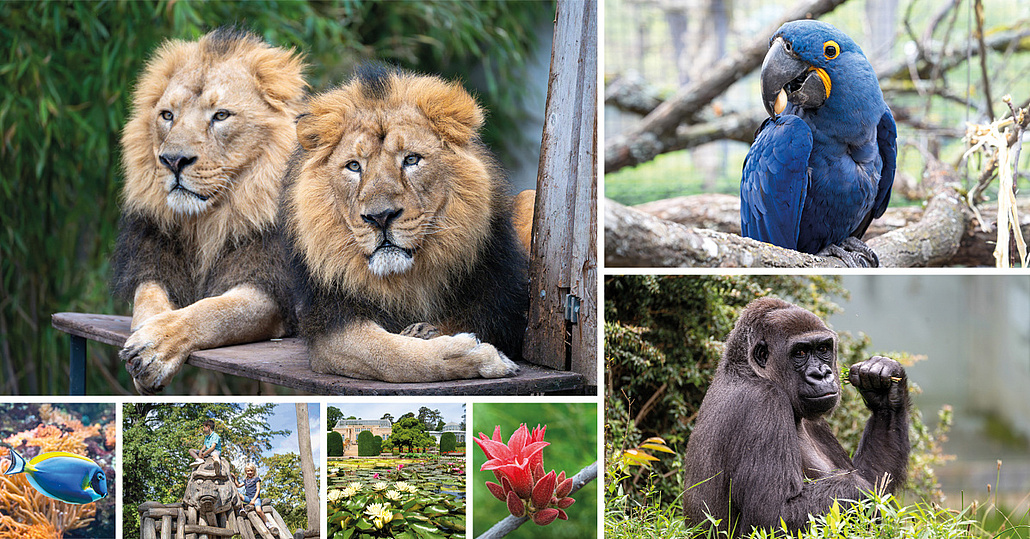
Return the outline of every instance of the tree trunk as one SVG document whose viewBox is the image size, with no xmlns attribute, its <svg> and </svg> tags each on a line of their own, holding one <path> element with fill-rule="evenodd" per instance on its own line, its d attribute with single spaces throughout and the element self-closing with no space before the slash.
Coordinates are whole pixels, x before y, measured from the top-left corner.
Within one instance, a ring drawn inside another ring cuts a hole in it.
<svg viewBox="0 0 1030 539">
<path fill-rule="evenodd" d="M 297 426 L 299 441 L 299 449 L 304 485 L 308 522 L 308 530 L 318 530 L 320 526 L 318 488 L 311 446 L 309 421 L 308 420 L 308 405 L 304 403 L 296 403 Z M 287 529 L 283 529 L 283 533 L 287 533 Z"/>
</svg>

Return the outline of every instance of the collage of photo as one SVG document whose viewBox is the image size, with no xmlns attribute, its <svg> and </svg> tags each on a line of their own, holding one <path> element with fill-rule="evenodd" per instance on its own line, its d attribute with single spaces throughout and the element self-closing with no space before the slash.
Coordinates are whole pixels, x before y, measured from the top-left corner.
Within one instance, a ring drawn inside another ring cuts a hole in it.
<svg viewBox="0 0 1030 539">
<path fill-rule="evenodd" d="M 1030 538 L 1030 150 L 1030 3 L 980 0 L 13 0 L 0 6 L 0 219 L 0 539 L 417 539 Z"/>
</svg>

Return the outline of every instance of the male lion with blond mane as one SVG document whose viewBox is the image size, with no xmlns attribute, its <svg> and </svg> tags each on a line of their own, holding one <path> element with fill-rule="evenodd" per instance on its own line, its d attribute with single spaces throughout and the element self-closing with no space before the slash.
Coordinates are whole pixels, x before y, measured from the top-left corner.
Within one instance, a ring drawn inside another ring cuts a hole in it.
<svg viewBox="0 0 1030 539">
<path fill-rule="evenodd" d="M 283 224 L 293 252 L 293 266 L 298 276 L 300 331 L 307 343 L 313 371 L 394 382 L 419 382 L 514 375 L 519 368 L 508 357 L 520 357 L 528 304 L 526 254 L 512 227 L 511 203 L 501 171 L 477 135 L 484 121 L 482 109 L 460 84 L 377 66 L 364 66 L 349 83 L 312 99 L 296 125 L 300 149 L 291 162 L 284 189 Z"/>
<path fill-rule="evenodd" d="M 288 284 L 280 280 L 272 262 L 278 242 L 272 240 L 283 171 L 296 144 L 295 120 L 305 92 L 302 58 L 292 51 L 272 47 L 253 34 L 223 27 L 194 42 L 172 41 L 165 43 L 147 65 L 134 92 L 132 114 L 122 136 L 125 179 L 119 237 L 114 257 L 114 290 L 133 303 L 131 334 L 120 353 L 140 393 L 160 392 L 194 350 L 283 336 L 291 325 Z"/>
</svg>

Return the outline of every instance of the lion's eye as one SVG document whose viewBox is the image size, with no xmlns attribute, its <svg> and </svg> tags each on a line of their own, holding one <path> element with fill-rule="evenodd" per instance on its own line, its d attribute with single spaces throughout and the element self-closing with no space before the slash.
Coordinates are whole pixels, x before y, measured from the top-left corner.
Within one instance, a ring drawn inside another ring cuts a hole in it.
<svg viewBox="0 0 1030 539">
<path fill-rule="evenodd" d="M 212 121 L 223 121 L 230 117 L 232 113 L 228 111 L 223 109 L 224 110 L 217 110 L 212 117 Z"/>
<path fill-rule="evenodd" d="M 359 173 L 363 170 L 359 162 L 352 160 L 345 165 L 345 168 L 353 172 Z"/>
<path fill-rule="evenodd" d="M 163 120 L 168 121 L 172 121 L 174 118 L 173 112 L 166 110 L 160 112 L 160 116 Z"/>
<path fill-rule="evenodd" d="M 403 165 L 406 166 L 414 166 L 420 163 L 422 159 L 421 155 L 415 154 L 410 154 L 404 158 Z"/>
</svg>

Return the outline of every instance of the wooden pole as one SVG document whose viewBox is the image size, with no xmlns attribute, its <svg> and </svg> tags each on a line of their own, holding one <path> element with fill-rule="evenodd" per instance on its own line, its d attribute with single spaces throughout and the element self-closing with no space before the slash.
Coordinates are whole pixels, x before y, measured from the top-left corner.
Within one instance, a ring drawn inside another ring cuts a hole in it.
<svg viewBox="0 0 1030 539">
<path fill-rule="evenodd" d="M 307 530 L 320 530 L 320 504 L 318 495 L 319 491 L 312 454 L 307 403 L 296 403 L 297 427 L 302 476 L 304 484 L 307 518 L 308 523 Z M 282 528 L 282 532 L 286 533 L 286 528 Z"/>
<path fill-rule="evenodd" d="M 548 93 L 537 183 L 533 246 L 530 267 L 530 295 L 529 327 L 522 356 L 530 362 L 584 374 L 586 385 L 597 386 L 597 252 L 597 148 L 596 131 L 597 109 L 597 0 L 559 0 L 552 52 Z"/>
<path fill-rule="evenodd" d="M 165 515 L 161 517 L 161 530 L 160 535 L 161 539 L 172 539 L 172 515 Z"/>
<path fill-rule="evenodd" d="M 181 506 L 177 508 L 177 520 L 176 539 L 185 539 L 185 527 L 187 523 L 185 510 Z"/>
<path fill-rule="evenodd" d="M 151 518 L 144 518 L 143 525 L 141 529 L 141 539 L 157 539 L 155 525 L 155 520 Z"/>
<path fill-rule="evenodd" d="M 271 515 L 273 520 L 279 528 L 280 532 L 280 537 L 284 537 L 289 535 L 289 529 L 285 522 L 281 516 L 273 506 L 269 506 L 271 511 Z"/>
</svg>

